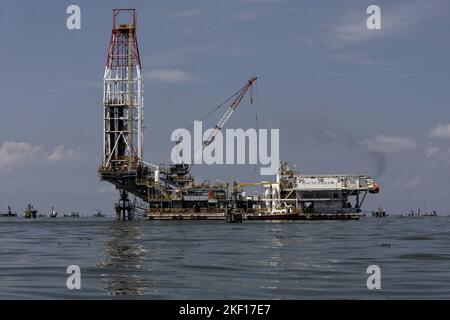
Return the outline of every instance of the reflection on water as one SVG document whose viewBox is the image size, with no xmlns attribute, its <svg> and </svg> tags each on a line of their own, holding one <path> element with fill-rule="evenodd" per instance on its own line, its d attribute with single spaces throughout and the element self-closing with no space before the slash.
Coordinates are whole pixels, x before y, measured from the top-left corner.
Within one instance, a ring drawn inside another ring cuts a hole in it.
<svg viewBox="0 0 450 320">
<path fill-rule="evenodd" d="M 143 295 L 147 286 L 144 279 L 143 273 L 145 269 L 144 266 L 147 260 L 146 255 L 147 250 L 139 243 L 143 235 L 142 226 L 132 222 L 127 223 L 119 222 L 113 222 L 106 234 L 108 238 L 105 240 L 102 260 L 98 267 L 103 268 L 101 289 L 106 291 L 110 295 L 114 296 L 119 295 Z"/>
</svg>

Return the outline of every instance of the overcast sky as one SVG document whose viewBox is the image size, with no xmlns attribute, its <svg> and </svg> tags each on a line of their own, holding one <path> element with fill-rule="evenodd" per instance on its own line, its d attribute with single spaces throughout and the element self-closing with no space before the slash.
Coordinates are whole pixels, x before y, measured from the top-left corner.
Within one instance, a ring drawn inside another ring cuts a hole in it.
<svg viewBox="0 0 450 320">
<path fill-rule="evenodd" d="M 282 0 L 174 1 L 48 1 L 0 0 L 1 51 L 0 93 L 2 113 L 0 124 L 0 210 L 5 211 L 8 205 L 21 212 L 29 202 L 45 213 L 53 204 L 62 212 L 79 211 L 93 214 L 98 208 L 111 213 L 117 194 L 108 183 L 99 181 L 97 170 L 100 164 L 102 139 L 102 79 L 112 24 L 112 9 L 118 7 L 135 7 L 138 11 L 138 38 L 145 83 L 145 159 L 157 163 L 169 163 L 172 146 L 170 135 L 173 129 L 187 127 L 242 86 L 251 75 L 258 75 L 257 105 L 250 105 L 247 98 L 228 123 L 227 128 L 253 128 L 258 114 L 258 128 L 280 128 L 280 157 L 297 166 L 302 173 L 353 173 L 374 175 L 381 185 L 381 193 L 367 198 L 365 210 L 383 206 L 389 211 L 404 213 L 420 207 L 450 213 L 450 36 L 450 4 L 447 0 L 421 1 L 304 1 Z M 266 180 L 254 166 L 197 166 L 192 170 L 200 179 L 253 181 Z M 382 9 L 382 30 L 369 31 L 366 27 L 366 8 L 376 2 Z M 66 9 L 71 3 L 81 6 L 82 30 L 66 29 Z M 221 113 L 204 124 L 213 127 Z"/>
</svg>

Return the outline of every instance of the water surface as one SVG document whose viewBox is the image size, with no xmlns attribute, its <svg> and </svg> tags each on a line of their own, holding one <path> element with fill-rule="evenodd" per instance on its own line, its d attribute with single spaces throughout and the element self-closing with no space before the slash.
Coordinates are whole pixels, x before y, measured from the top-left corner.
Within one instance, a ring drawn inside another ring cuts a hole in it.
<svg viewBox="0 0 450 320">
<path fill-rule="evenodd" d="M 227 224 L 223 222 L 193 221 L 151 221 L 117 222 L 106 219 L 48 219 L 24 220 L 12 218 L 1 218 L 0 223 L 0 298 L 51 299 L 79 298 L 88 299 L 144 298 L 151 299 L 344 299 L 430 298 L 450 299 L 450 217 L 391 217 L 382 219 L 363 218 L 359 221 L 245 222 L 241 224 Z M 81 269 L 81 290 L 68 290 L 66 286 L 66 269 L 68 265 L 78 265 Z M 381 290 L 368 290 L 366 268 L 374 264 L 381 267 Z"/>
</svg>

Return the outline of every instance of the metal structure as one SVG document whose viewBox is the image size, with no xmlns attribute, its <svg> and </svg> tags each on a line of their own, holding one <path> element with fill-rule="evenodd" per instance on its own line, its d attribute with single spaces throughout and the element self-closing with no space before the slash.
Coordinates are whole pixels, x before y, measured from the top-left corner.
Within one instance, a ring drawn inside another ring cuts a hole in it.
<svg viewBox="0 0 450 320">
<path fill-rule="evenodd" d="M 360 199 L 360 193 L 378 192 L 378 185 L 368 176 L 302 176 L 288 167 L 286 163 L 281 163 L 275 182 L 242 182 L 234 183 L 230 192 L 228 183 L 196 183 L 190 172 L 192 164 L 155 165 L 144 161 L 143 156 L 143 80 L 136 33 L 136 13 L 134 9 L 113 9 L 113 26 L 108 49 L 106 66 L 104 76 L 103 112 L 103 157 L 99 170 L 100 178 L 115 185 L 119 192 L 119 201 L 115 204 L 116 219 L 132 220 L 141 215 L 135 211 L 145 212 L 148 219 L 219 219 L 237 223 L 250 215 L 260 215 L 268 211 L 274 216 L 279 214 L 309 218 L 328 212 L 334 212 L 335 219 L 340 214 L 358 214 L 364 197 Z M 215 108 L 210 114 L 226 104 L 230 104 L 221 118 L 194 156 L 193 164 L 214 140 L 248 92 L 252 93 L 252 88 L 257 78 L 252 76 L 245 85 L 224 102 Z M 247 197 L 242 188 L 262 186 L 263 196 Z M 356 196 L 356 203 L 350 207 L 348 198 Z M 130 193 L 143 202 L 129 200 Z"/>
<path fill-rule="evenodd" d="M 113 26 L 110 39 L 104 76 L 103 111 L 103 152 L 102 163 L 99 171 L 102 178 L 116 185 L 120 192 L 120 200 L 115 206 L 118 219 L 122 215 L 122 219 L 133 219 L 133 209 L 128 198 L 128 190 L 122 184 L 129 184 L 127 177 L 133 177 L 143 158 L 143 83 L 136 31 L 136 9 L 113 9 Z"/>
<path fill-rule="evenodd" d="M 361 207 L 368 193 L 374 194 L 379 192 L 379 185 L 371 177 L 364 175 L 301 175 L 297 171 L 290 169 L 286 162 L 281 162 L 276 177 L 276 182 L 235 182 L 233 192 L 238 194 L 237 201 L 242 212 L 252 212 L 248 209 L 258 209 L 267 213 L 276 213 L 281 214 L 291 212 L 298 212 L 298 219 L 358 219 L 361 211 Z M 247 197 L 243 191 L 244 187 L 262 186 L 263 190 L 262 197 Z"/>
<path fill-rule="evenodd" d="M 226 111 L 206 140 L 204 140 L 201 147 L 197 152 L 194 157 L 194 163 L 198 160 L 203 153 L 206 147 L 210 145 L 214 140 L 217 135 L 229 119 L 233 113 L 238 107 L 244 97 L 248 91 L 252 88 L 254 83 L 257 79 L 257 77 L 253 77 L 248 80 L 247 84 L 234 94 L 231 98 L 236 97 Z M 252 97 L 250 101 L 252 104 Z"/>
<path fill-rule="evenodd" d="M 113 9 L 113 26 L 104 76 L 103 115 L 103 161 L 102 165 L 104 170 L 119 171 L 125 171 L 137 167 L 143 156 L 143 83 L 141 71 L 141 65 L 136 34 L 136 14 L 135 9 Z"/>
</svg>

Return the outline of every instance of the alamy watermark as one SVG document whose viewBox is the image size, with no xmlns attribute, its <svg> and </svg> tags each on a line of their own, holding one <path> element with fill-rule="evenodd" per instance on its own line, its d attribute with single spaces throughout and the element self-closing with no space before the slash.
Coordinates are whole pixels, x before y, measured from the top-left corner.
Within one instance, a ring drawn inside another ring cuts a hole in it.
<svg viewBox="0 0 450 320">
<path fill-rule="evenodd" d="M 367 18 L 366 25 L 369 30 L 379 30 L 382 28 L 381 25 L 381 8 L 377 5 L 371 5 L 367 7 L 366 13 L 371 15 Z"/>
<path fill-rule="evenodd" d="M 67 278 L 66 283 L 66 285 L 67 289 L 72 290 L 77 289 L 75 290 L 80 290 L 81 288 L 81 270 L 79 266 L 77 265 L 69 265 L 67 268 L 66 273 L 71 275 Z"/>
<path fill-rule="evenodd" d="M 66 24 L 67 29 L 72 30 L 80 30 L 81 28 L 81 8 L 77 5 L 69 5 L 66 9 L 66 13 L 70 15 L 67 17 Z"/>
<path fill-rule="evenodd" d="M 366 274 L 370 274 L 366 282 L 366 285 L 369 290 L 380 290 L 381 288 L 381 270 L 379 266 L 377 265 L 369 265 L 366 270 Z"/>
<path fill-rule="evenodd" d="M 261 165 L 260 175 L 275 175 L 279 166 L 279 129 L 257 129 L 251 128 L 246 130 L 242 129 L 225 129 L 225 144 L 222 131 L 218 131 L 211 140 L 207 140 L 216 129 L 208 129 L 203 133 L 202 121 L 194 121 L 193 138 L 189 130 L 181 128 L 174 130 L 171 135 L 171 140 L 176 143 L 171 152 L 171 161 L 175 164 L 257 164 Z"/>
</svg>

